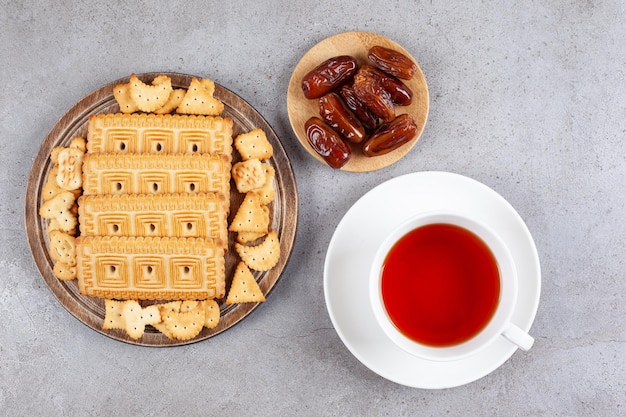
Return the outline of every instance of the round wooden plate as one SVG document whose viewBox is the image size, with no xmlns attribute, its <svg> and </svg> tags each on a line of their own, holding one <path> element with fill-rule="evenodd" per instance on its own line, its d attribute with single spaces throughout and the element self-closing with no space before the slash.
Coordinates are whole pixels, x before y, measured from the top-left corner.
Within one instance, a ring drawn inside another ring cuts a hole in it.
<svg viewBox="0 0 626 417">
<path fill-rule="evenodd" d="M 218 326 L 212 329 L 204 328 L 196 338 L 188 341 L 171 340 L 150 326 L 146 326 L 146 331 L 140 339 L 134 340 L 121 330 L 103 331 L 102 326 L 105 313 L 103 299 L 83 296 L 78 291 L 77 281 L 61 281 L 52 274 L 53 262 L 49 255 L 48 244 L 47 222 L 38 215 L 39 208 L 43 201 L 42 190 L 51 167 L 50 158 L 51 150 L 57 146 L 67 146 L 73 137 L 80 136 L 87 137 L 87 125 L 89 116 L 94 114 L 119 112 L 119 107 L 112 94 L 114 85 L 128 82 L 130 78 L 124 78 L 106 85 L 85 97 L 73 106 L 54 126 L 42 144 L 36 157 L 28 180 L 25 202 L 25 222 L 28 241 L 35 262 L 47 286 L 66 309 L 79 320 L 91 328 L 111 338 L 133 344 L 147 346 L 169 346 L 182 345 L 207 339 L 232 327 L 252 312 L 260 304 L 254 303 L 226 305 L 220 299 L 221 316 Z M 268 161 L 276 170 L 274 185 L 276 192 L 275 200 L 270 206 L 270 224 L 279 236 L 281 247 L 281 256 L 277 266 L 265 272 L 252 271 L 266 298 L 278 281 L 289 259 L 295 239 L 298 215 L 298 198 L 295 180 L 290 162 L 276 133 L 263 117 L 243 99 L 224 87 L 216 84 L 214 95 L 224 103 L 225 109 L 221 116 L 233 118 L 233 137 L 257 127 L 263 129 L 274 149 L 273 157 Z M 173 88 L 187 88 L 193 76 L 174 73 L 146 73 L 137 76 L 145 82 L 150 82 L 156 75 L 165 74 L 171 77 Z M 229 233 L 229 247 L 226 257 L 226 285 L 227 291 L 238 259 L 234 247 L 235 233 Z M 243 198 L 231 182 L 231 208 L 229 224 Z M 233 150 L 233 164 L 241 160 L 238 152 Z"/>
<path fill-rule="evenodd" d="M 365 172 L 380 169 L 392 164 L 406 155 L 420 138 L 427 120 L 429 108 L 429 93 L 425 78 L 418 63 L 407 50 L 393 41 L 383 36 L 367 32 L 346 32 L 325 39 L 317 44 L 304 55 L 295 68 L 290 79 L 287 96 L 287 108 L 290 122 L 294 132 L 304 148 L 319 161 L 325 163 L 323 159 L 316 153 L 308 143 L 304 126 L 306 121 L 313 116 L 319 116 L 318 101 L 306 99 L 301 88 L 302 78 L 310 71 L 324 61 L 332 57 L 342 55 L 348 55 L 353 56 L 361 66 L 369 62 L 367 55 L 370 48 L 376 45 L 387 47 L 403 53 L 417 64 L 417 70 L 412 80 L 402 80 L 415 94 L 410 106 L 396 106 L 396 114 L 408 113 L 413 117 L 418 127 L 416 136 L 408 143 L 388 154 L 371 158 L 365 157 L 360 150 L 361 145 L 349 143 L 352 149 L 352 155 L 348 163 L 340 169 L 353 172 Z"/>
</svg>

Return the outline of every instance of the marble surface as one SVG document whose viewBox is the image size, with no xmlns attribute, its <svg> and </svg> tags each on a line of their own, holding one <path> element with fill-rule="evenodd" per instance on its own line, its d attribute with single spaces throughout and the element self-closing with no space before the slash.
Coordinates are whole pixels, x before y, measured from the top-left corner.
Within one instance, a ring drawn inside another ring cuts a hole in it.
<svg viewBox="0 0 626 417">
<path fill-rule="evenodd" d="M 278 415 L 321 416 L 496 415 L 605 416 L 626 415 L 626 281 L 625 270 L 626 96 L 626 5 L 622 1 L 468 2 L 390 1 L 345 1 L 339 2 L 247 2 L 3 1 L 0 17 L 0 243 L 0 411 L 5 416 L 142 415 Z M 292 161 L 300 198 L 299 226 L 292 257 L 282 278 L 268 300 L 237 326 L 210 340 L 178 348 L 143 348 L 118 342 L 94 332 L 75 319 L 56 301 L 36 269 L 25 240 L 24 191 L 32 162 L 44 137 L 60 116 L 80 98 L 104 84 L 134 72 L 173 71 L 209 77 L 248 100 L 275 128 Z M 429 170 L 449 171 L 472 177 L 497 191 L 516 208 L 534 237 L 542 267 L 542 296 L 531 333 L 537 341 L 529 353 L 517 352 L 496 371 L 468 385 L 444 390 L 423 390 L 398 385 L 373 373 L 350 354 L 333 328 L 324 302 L 322 272 L 327 247 L 338 221 L 358 198 L 380 183 L 403 174 Z M 311 46 L 330 35 L 354 30 L 380 33 L 403 45 L 419 61 L 430 88 L 430 114 L 422 139 L 405 158 L 384 170 L 363 174 L 337 172 L 319 163 L 301 148 L 288 123 L 285 96 L 292 69 Z"/>
</svg>

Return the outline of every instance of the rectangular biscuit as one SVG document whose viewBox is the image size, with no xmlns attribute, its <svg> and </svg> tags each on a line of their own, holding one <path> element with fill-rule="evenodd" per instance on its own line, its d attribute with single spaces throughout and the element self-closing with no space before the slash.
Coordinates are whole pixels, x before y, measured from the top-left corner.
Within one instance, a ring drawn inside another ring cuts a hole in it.
<svg viewBox="0 0 626 417">
<path fill-rule="evenodd" d="M 217 192 L 230 196 L 231 157 L 223 154 L 161 155 L 139 154 L 85 154 L 83 161 L 83 195 L 108 194 L 144 194 Z"/>
<path fill-rule="evenodd" d="M 81 236 L 113 236 L 214 238 L 227 241 L 227 222 L 226 197 L 220 193 L 195 193 L 193 194 L 109 195 L 93 195 L 81 196 L 78 200 L 78 212 Z"/>
<path fill-rule="evenodd" d="M 232 155 L 232 140 L 233 123 L 232 119 L 215 116 L 195 116 L 171 114 L 145 114 L 141 113 L 127 114 L 115 113 L 117 114 L 103 114 L 90 116 L 88 124 L 87 153 L 140 153 L 163 154 L 196 153 L 204 153 Z"/>
<path fill-rule="evenodd" d="M 83 295 L 119 300 L 124 299 L 147 300 L 199 300 L 223 297 L 225 292 L 225 242 L 216 239 L 174 238 L 97 237 L 81 237 L 77 238 L 77 263 L 79 292 Z"/>
</svg>

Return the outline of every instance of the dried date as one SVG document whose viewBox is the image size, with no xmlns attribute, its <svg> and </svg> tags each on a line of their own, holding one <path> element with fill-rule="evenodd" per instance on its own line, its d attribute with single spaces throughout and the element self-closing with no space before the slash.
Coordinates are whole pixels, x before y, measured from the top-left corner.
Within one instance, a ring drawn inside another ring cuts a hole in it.
<svg viewBox="0 0 626 417">
<path fill-rule="evenodd" d="M 392 49 L 377 45 L 371 48 L 368 52 L 368 58 L 373 62 L 375 66 L 387 73 L 402 79 L 411 79 L 417 70 L 416 64 L 409 58 L 403 54 Z"/>
<path fill-rule="evenodd" d="M 332 128 L 345 139 L 354 143 L 361 143 L 365 137 L 365 129 L 358 119 L 344 103 L 342 99 L 338 94 L 332 92 L 322 96 L 319 100 L 319 111 L 322 118 Z"/>
<path fill-rule="evenodd" d="M 380 126 L 363 145 L 362 150 L 365 156 L 372 157 L 383 155 L 388 153 L 396 149 L 405 144 L 415 137 L 417 130 L 417 126 L 411 116 L 407 114 L 402 114 L 389 123 Z"/>
<path fill-rule="evenodd" d="M 366 106 L 359 99 L 354 92 L 351 86 L 345 84 L 340 90 L 340 95 L 344 100 L 349 109 L 353 111 L 364 127 L 373 131 L 378 125 L 378 120 Z"/>
<path fill-rule="evenodd" d="M 307 99 L 316 99 L 337 88 L 354 76 L 358 68 L 357 60 L 350 56 L 345 55 L 330 58 L 323 62 L 308 73 L 303 77 L 301 85 L 304 94 Z"/>
<path fill-rule="evenodd" d="M 311 146 L 326 162 L 331 167 L 338 169 L 345 165 L 351 157 L 351 151 L 349 147 L 339 136 L 335 131 L 327 125 L 324 121 L 317 117 L 311 117 L 305 124 L 305 130 L 308 142 Z"/>
<path fill-rule="evenodd" d="M 364 65 L 358 71 L 368 76 L 374 77 L 389 94 L 392 102 L 398 105 L 405 106 L 410 105 L 413 97 L 413 93 L 410 88 L 397 78 L 386 73 L 370 65 Z"/>
<path fill-rule="evenodd" d="M 361 69 L 360 68 L 354 77 L 354 82 L 352 87 L 354 92 L 361 102 L 376 116 L 384 122 L 389 122 L 395 118 L 395 109 L 389 93 L 376 78 Z"/>
</svg>

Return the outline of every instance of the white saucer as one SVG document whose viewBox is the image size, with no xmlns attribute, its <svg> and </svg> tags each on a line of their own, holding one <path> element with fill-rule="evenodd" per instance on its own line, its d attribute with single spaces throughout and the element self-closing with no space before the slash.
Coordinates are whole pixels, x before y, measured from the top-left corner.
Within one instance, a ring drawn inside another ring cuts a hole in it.
<svg viewBox="0 0 626 417">
<path fill-rule="evenodd" d="M 470 214 L 498 231 L 514 256 L 519 278 L 519 294 L 512 322 L 527 332 L 530 328 L 538 307 L 541 283 L 539 259 L 534 242 L 524 222 L 512 206 L 500 195 L 480 182 L 457 174 L 441 172 L 419 172 L 398 177 L 381 184 L 364 195 L 350 208 L 338 225 L 330 242 L 325 261 L 324 276 L 324 289 L 327 308 L 335 329 L 345 345 L 357 359 L 374 372 L 387 379 L 406 386 L 428 389 L 438 389 L 459 386 L 476 380 L 495 370 L 511 357 L 517 348 L 502 337 L 485 349 L 471 357 L 453 362 L 432 362 L 412 356 L 391 342 L 377 324 L 369 303 L 368 286 L 369 269 L 377 248 L 387 233 L 391 232 L 401 221 L 419 212 L 436 209 L 452 209 Z"/>
</svg>

